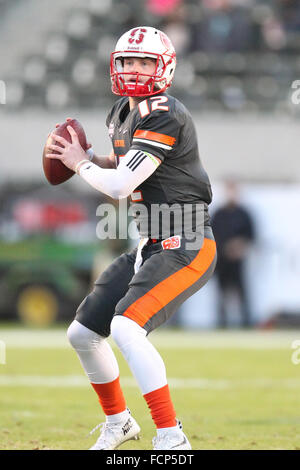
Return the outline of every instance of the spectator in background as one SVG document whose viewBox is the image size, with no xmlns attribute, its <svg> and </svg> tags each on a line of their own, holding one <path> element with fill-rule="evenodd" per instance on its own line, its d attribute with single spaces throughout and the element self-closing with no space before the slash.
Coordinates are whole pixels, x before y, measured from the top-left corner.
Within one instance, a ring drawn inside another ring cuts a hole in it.
<svg viewBox="0 0 300 470">
<path fill-rule="evenodd" d="M 261 26 L 261 30 L 262 42 L 268 49 L 277 51 L 286 50 L 284 51 L 294 50 L 298 51 L 299 47 L 300 15 L 300 4 L 299 0 L 276 0 L 272 2 L 266 2 L 265 6 L 267 6 Z M 257 6 L 260 7 L 262 3 L 257 0 Z"/>
<path fill-rule="evenodd" d="M 278 11 L 274 8 L 269 7 L 268 15 L 267 13 L 261 24 L 261 36 L 262 46 L 264 46 L 268 49 L 276 51 L 279 51 L 286 47 L 287 38 L 283 23 Z"/>
<path fill-rule="evenodd" d="M 193 40 L 192 42 L 194 50 L 202 50 L 208 52 L 244 51 L 252 48 L 254 40 L 254 25 L 251 16 L 251 11 L 248 4 L 241 6 L 230 0 L 204 0 L 199 2 L 199 6 L 203 11 L 203 17 L 202 21 L 194 26 L 193 31 Z"/>
<path fill-rule="evenodd" d="M 218 259 L 215 273 L 217 278 L 219 289 L 218 326 L 224 329 L 227 325 L 226 294 L 231 290 L 235 291 L 239 298 L 242 327 L 247 327 L 251 326 L 251 321 L 246 289 L 244 275 L 244 266 L 248 251 L 249 245 L 254 239 L 253 223 L 250 214 L 239 202 L 238 188 L 235 182 L 231 180 L 226 182 L 225 186 L 227 198 L 225 205 L 219 208 L 212 217 L 212 226 L 217 245 Z"/>
<path fill-rule="evenodd" d="M 274 8 L 273 17 L 267 19 L 263 26 L 263 34 L 266 44 L 272 49 L 277 49 L 294 50 L 298 52 L 299 48 L 300 15 L 300 4 L 299 0 L 277 0 L 274 3 Z"/>
<path fill-rule="evenodd" d="M 159 20 L 160 26 L 170 38 L 179 57 L 189 52 L 190 46 L 190 29 L 187 16 L 186 5 L 182 0 L 146 0 L 146 8 L 148 12 L 156 16 Z"/>
<path fill-rule="evenodd" d="M 155 15 L 162 16 L 168 15 L 172 13 L 178 6 L 182 4 L 182 0 L 146 0 L 146 7 L 149 12 Z"/>
<path fill-rule="evenodd" d="M 164 29 L 166 33 L 170 38 L 176 49 L 178 57 L 182 57 L 190 51 L 190 46 L 191 38 L 190 29 L 187 23 L 186 12 L 185 6 L 181 5 L 179 8 L 170 15 L 164 19 L 163 24 Z"/>
<path fill-rule="evenodd" d="M 300 4 L 299 0 L 277 0 L 275 3 L 278 9 L 279 18 L 281 19 L 284 29 L 287 34 L 294 33 L 299 34 L 300 24 Z"/>
</svg>

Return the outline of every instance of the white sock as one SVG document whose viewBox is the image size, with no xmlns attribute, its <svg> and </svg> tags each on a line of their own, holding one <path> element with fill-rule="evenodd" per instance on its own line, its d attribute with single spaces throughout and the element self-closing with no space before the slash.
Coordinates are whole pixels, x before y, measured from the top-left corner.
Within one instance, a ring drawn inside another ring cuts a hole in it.
<svg viewBox="0 0 300 470">
<path fill-rule="evenodd" d="M 179 431 L 179 429 L 177 425 L 173 427 L 161 428 L 157 428 L 157 436 L 159 436 L 166 433 L 166 432 L 171 431 L 171 432 L 173 431 L 177 431 L 175 432 Z"/>
<path fill-rule="evenodd" d="M 130 415 L 129 411 L 126 409 L 125 411 L 112 415 L 106 415 L 106 422 L 109 423 L 117 423 L 122 422 L 128 419 Z"/>
</svg>

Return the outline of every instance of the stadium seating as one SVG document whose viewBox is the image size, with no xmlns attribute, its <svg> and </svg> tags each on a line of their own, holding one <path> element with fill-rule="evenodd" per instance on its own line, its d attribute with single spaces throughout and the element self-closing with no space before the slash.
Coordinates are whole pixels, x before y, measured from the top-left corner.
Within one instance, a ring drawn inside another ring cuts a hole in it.
<svg viewBox="0 0 300 470">
<path fill-rule="evenodd" d="M 150 7 L 151 1 L 130 0 L 125 3 L 118 0 L 80 1 L 64 16 L 64 30 L 45 32 L 43 53 L 25 56 L 19 76 L 6 77 L 8 106 L 15 109 L 24 106 L 34 106 L 50 108 L 67 108 L 74 106 L 90 108 L 111 105 L 115 98 L 110 92 L 109 69 L 110 52 L 121 34 L 134 25 L 147 24 L 163 29 L 169 34 L 177 50 L 178 62 L 172 93 L 185 101 L 188 106 L 199 111 L 219 110 L 232 111 L 251 111 L 272 112 L 278 110 L 288 113 L 296 111 L 289 104 L 292 83 L 297 77 L 300 67 L 298 52 L 300 44 L 300 7 L 292 0 L 286 3 L 295 4 L 293 13 L 283 10 L 283 2 L 250 1 L 241 6 L 242 2 L 233 2 L 229 9 L 215 11 L 205 8 L 206 2 L 191 0 L 184 2 L 179 14 L 154 14 Z M 0 0 L 0 11 L 9 2 Z"/>
</svg>

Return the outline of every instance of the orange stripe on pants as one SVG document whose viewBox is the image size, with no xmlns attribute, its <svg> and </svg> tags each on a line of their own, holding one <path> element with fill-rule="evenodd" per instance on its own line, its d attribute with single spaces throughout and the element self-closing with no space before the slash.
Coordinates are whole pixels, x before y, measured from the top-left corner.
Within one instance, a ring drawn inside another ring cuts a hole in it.
<svg viewBox="0 0 300 470">
<path fill-rule="evenodd" d="M 214 240 L 204 238 L 203 246 L 193 261 L 188 265 L 173 274 L 162 281 L 154 287 L 143 296 L 138 299 L 125 311 L 123 315 L 133 320 L 142 327 L 149 321 L 149 319 L 179 295 L 194 284 L 207 271 L 215 256 L 216 252 L 216 244 Z"/>
</svg>

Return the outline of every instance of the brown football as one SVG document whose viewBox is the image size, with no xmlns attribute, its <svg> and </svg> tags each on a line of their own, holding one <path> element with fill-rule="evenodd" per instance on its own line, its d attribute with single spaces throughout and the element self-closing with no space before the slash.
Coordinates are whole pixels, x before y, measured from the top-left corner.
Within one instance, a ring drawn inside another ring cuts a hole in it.
<svg viewBox="0 0 300 470">
<path fill-rule="evenodd" d="M 44 173 L 46 177 L 50 184 L 55 185 L 61 184 L 71 178 L 75 173 L 64 165 L 61 161 L 56 159 L 48 158 L 44 155 L 51 153 L 55 154 L 59 153 L 49 149 L 48 147 L 51 143 L 61 147 L 60 143 L 55 141 L 49 136 L 45 145 L 43 153 L 43 165 Z M 80 144 L 85 151 L 87 150 L 87 142 L 85 132 L 81 124 L 75 119 L 65 122 L 53 131 L 54 134 L 61 136 L 67 140 L 67 141 L 71 142 L 71 137 L 67 128 L 67 126 L 72 126 L 76 132 L 78 136 Z"/>
</svg>

